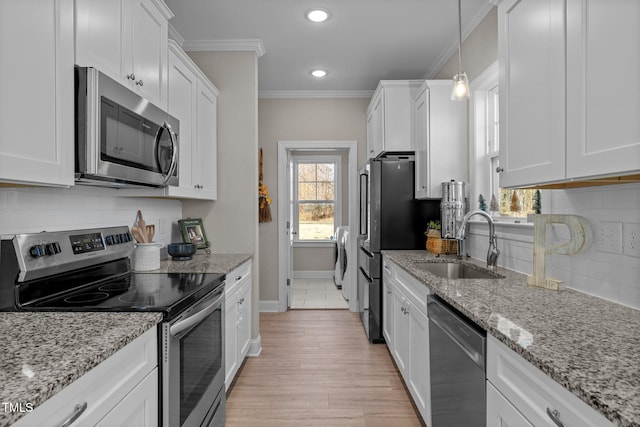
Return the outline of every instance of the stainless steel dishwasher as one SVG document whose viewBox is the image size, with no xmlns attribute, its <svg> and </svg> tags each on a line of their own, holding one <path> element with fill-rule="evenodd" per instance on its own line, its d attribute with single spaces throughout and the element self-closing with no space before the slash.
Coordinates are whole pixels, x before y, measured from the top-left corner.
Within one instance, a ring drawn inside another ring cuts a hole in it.
<svg viewBox="0 0 640 427">
<path fill-rule="evenodd" d="M 432 414 L 432 427 L 470 427 L 486 425 L 485 366 L 486 333 L 457 312 L 436 296 L 428 295 L 428 304 L 430 357 L 431 402 Z"/>
</svg>

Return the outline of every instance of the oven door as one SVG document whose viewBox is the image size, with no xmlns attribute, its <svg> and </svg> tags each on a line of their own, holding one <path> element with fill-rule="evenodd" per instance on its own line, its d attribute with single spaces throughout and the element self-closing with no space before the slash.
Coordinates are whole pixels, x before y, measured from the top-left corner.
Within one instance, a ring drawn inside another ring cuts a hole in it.
<svg viewBox="0 0 640 427">
<path fill-rule="evenodd" d="M 163 427 L 210 426 L 223 426 L 225 416 L 224 373 L 224 285 L 209 294 L 191 308 L 174 320 L 163 324 L 163 344 L 161 348 L 163 363 L 162 382 L 162 397 Z"/>
</svg>

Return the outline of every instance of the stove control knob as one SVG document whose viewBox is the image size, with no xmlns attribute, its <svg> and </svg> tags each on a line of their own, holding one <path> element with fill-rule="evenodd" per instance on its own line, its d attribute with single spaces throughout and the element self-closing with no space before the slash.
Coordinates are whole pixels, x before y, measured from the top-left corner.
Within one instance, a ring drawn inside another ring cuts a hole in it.
<svg viewBox="0 0 640 427">
<path fill-rule="evenodd" d="M 29 249 L 29 253 L 33 258 L 37 258 L 41 257 L 45 255 L 45 250 L 44 245 L 34 245 Z"/>
<path fill-rule="evenodd" d="M 112 235 L 109 235 L 105 237 L 105 242 L 107 246 L 114 244 L 113 237 Z"/>
<path fill-rule="evenodd" d="M 122 236 L 121 234 L 116 234 L 118 235 L 114 235 L 114 239 L 116 244 L 120 244 L 123 243 Z"/>
<path fill-rule="evenodd" d="M 123 242 L 131 242 L 132 240 L 131 236 L 128 231 L 127 233 L 122 234 L 123 238 Z"/>
<path fill-rule="evenodd" d="M 57 242 L 53 242 L 45 245 L 45 254 L 50 256 L 53 255 L 57 254 L 61 252 L 59 243 Z"/>
</svg>

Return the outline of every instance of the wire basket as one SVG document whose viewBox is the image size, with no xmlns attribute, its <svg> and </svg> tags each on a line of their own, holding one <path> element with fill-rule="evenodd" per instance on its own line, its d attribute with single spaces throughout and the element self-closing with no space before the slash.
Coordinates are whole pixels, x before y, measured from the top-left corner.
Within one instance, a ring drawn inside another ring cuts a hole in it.
<svg viewBox="0 0 640 427">
<path fill-rule="evenodd" d="M 429 230 L 427 237 L 426 246 L 426 250 L 431 253 L 438 254 L 452 254 L 457 253 L 457 241 L 452 239 L 441 239 L 439 230 Z"/>
</svg>

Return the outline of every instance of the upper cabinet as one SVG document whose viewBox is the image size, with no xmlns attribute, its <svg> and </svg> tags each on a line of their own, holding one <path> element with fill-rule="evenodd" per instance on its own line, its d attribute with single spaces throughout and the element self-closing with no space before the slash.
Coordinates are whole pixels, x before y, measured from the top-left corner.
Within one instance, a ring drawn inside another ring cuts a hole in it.
<svg viewBox="0 0 640 427">
<path fill-rule="evenodd" d="M 168 112 L 180 121 L 179 145 L 180 149 L 179 162 L 179 186 L 170 186 L 165 189 L 166 196 L 186 198 L 215 200 L 217 195 L 216 173 L 217 169 L 217 130 L 216 123 L 218 91 L 215 87 L 176 43 L 172 39 L 169 43 L 168 104 Z"/>
<path fill-rule="evenodd" d="M 0 182 L 43 185 L 70 186 L 74 184 L 74 165 L 73 36 L 74 32 L 73 13 L 73 0 L 3 0 L 0 4 L 0 27 L 4 36 L 0 37 L 0 128 L 2 132 L 0 139 Z"/>
<path fill-rule="evenodd" d="M 167 59 L 168 21 L 173 15 L 162 0 L 119 0 L 106 2 L 101 0 L 76 0 L 76 65 L 94 67 L 135 91 L 154 104 L 162 108 L 167 107 Z"/>
<path fill-rule="evenodd" d="M 640 45 L 640 30 L 636 24 L 640 16 L 640 3 L 619 0 L 503 0 L 498 8 L 500 79 L 500 187 L 519 187 L 604 177 L 637 174 L 640 170 L 640 126 L 636 123 L 640 110 L 640 81 L 626 77 L 640 74 L 640 51 L 627 47 Z M 605 84 L 613 78 L 619 78 L 620 84 L 613 87 Z"/>
<path fill-rule="evenodd" d="M 442 197 L 441 183 L 452 180 L 468 182 L 467 127 L 467 102 L 451 101 L 451 80 L 428 80 L 421 85 L 414 96 L 411 109 L 412 133 L 412 139 L 415 151 L 415 195 L 417 199 Z"/>
<path fill-rule="evenodd" d="M 401 80 L 395 81 L 383 80 L 380 81 L 368 107 L 367 112 L 367 158 L 373 158 L 384 152 L 401 152 L 414 151 L 411 141 L 411 105 L 414 92 L 423 82 L 422 80 Z"/>
</svg>

